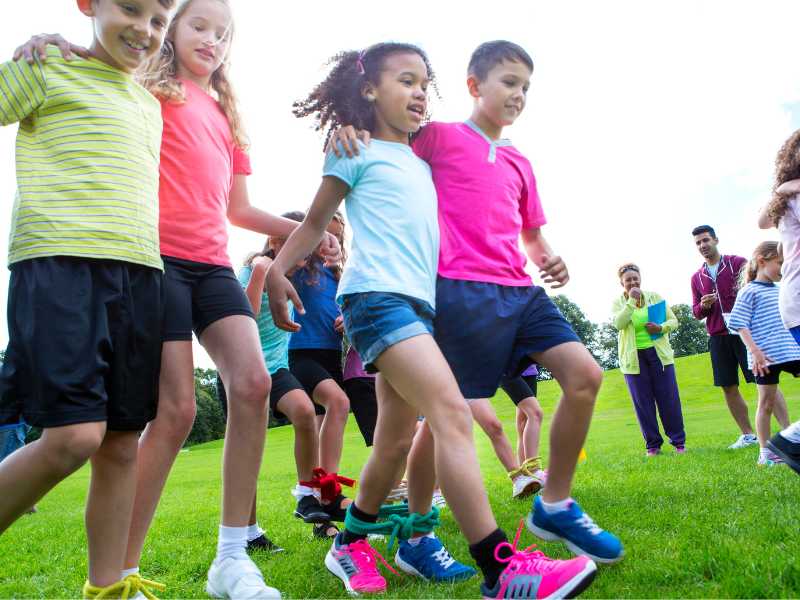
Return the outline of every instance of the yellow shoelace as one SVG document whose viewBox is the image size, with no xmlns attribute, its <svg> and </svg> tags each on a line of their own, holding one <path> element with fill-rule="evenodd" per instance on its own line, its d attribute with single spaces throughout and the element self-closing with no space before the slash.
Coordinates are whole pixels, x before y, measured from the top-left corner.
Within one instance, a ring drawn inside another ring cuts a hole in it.
<svg viewBox="0 0 800 600">
<path fill-rule="evenodd" d="M 158 600 L 152 590 L 163 591 L 166 589 L 166 585 L 153 581 L 145 579 L 137 574 L 132 574 L 109 586 L 103 587 L 92 586 L 87 580 L 83 588 L 83 598 L 90 600 L 113 599 L 128 600 L 140 592 L 149 600 Z"/>
</svg>

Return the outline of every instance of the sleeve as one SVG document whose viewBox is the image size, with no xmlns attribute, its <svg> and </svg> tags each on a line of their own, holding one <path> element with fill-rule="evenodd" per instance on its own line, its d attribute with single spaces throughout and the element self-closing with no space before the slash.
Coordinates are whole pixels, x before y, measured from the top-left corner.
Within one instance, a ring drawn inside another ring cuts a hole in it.
<svg viewBox="0 0 800 600">
<path fill-rule="evenodd" d="M 631 321 L 632 314 L 636 307 L 636 304 L 633 298 L 628 298 L 627 302 L 622 295 L 620 298 L 616 299 L 612 307 L 612 324 L 616 329 L 620 331 L 626 327 Z"/>
<path fill-rule="evenodd" d="M 0 125 L 7 125 L 21 121 L 34 112 L 43 104 L 46 98 L 46 80 L 42 66 L 38 61 L 29 66 L 24 60 L 16 61 L 10 61 L 0 65 Z"/>
<path fill-rule="evenodd" d="M 800 204 L 799 200 L 800 198 L 800 194 L 796 194 L 788 203 L 788 209 L 796 220 L 800 221 Z"/>
<path fill-rule="evenodd" d="M 661 333 L 668 334 L 678 329 L 679 325 L 679 322 L 670 305 L 665 302 L 666 306 L 666 318 L 665 322 L 661 324 L 662 329 Z M 654 300 L 657 302 L 664 300 L 660 295 L 654 293 Z"/>
<path fill-rule="evenodd" d="M 239 282 L 245 290 L 251 278 L 252 274 L 252 268 L 248 266 L 244 266 L 246 267 L 242 267 L 237 276 Z"/>
<path fill-rule="evenodd" d="M 522 218 L 522 225 L 524 229 L 539 228 L 547 223 L 538 192 L 536 179 L 531 166 L 527 164 L 527 168 L 523 172 L 523 186 L 520 201 L 520 210 Z"/>
<path fill-rule="evenodd" d="M 240 148 L 234 143 L 232 166 L 234 175 L 252 175 L 252 169 L 249 154 L 244 150 Z"/>
<path fill-rule="evenodd" d="M 729 328 L 735 331 L 746 328 L 749 329 L 751 328 L 755 294 L 750 286 L 745 286 L 738 295 L 731 313 L 728 324 Z"/>
<path fill-rule="evenodd" d="M 411 145 L 412 149 L 417 156 L 426 162 L 431 163 L 437 143 L 436 142 L 439 131 L 439 127 L 437 123 L 429 123 L 422 128 L 417 136 L 413 140 Z"/>
<path fill-rule="evenodd" d="M 360 151 L 358 155 L 349 158 L 342 150 L 342 156 L 338 157 L 331 151 L 326 156 L 323 169 L 323 176 L 330 176 L 338 178 L 348 185 L 351 189 L 356 186 L 366 163 L 366 159 L 369 149 L 359 140 Z"/>
<path fill-rule="evenodd" d="M 692 304 L 692 311 L 695 318 L 701 320 L 708 316 L 708 311 L 703 308 L 700 301 L 702 296 L 701 292 L 695 282 L 695 275 L 693 275 L 691 281 L 691 288 L 693 301 Z"/>
</svg>

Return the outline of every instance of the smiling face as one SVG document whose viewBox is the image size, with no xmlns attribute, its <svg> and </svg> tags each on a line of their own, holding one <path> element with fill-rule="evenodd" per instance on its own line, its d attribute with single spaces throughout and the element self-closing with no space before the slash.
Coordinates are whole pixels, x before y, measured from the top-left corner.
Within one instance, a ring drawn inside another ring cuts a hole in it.
<svg viewBox="0 0 800 600">
<path fill-rule="evenodd" d="M 468 88 L 475 101 L 475 108 L 473 112 L 473 120 L 479 122 L 484 121 L 491 125 L 491 129 L 500 129 L 513 123 L 525 108 L 532 72 L 523 62 L 504 60 L 488 71 L 484 80 L 480 81 L 475 75 L 470 75 L 468 79 Z"/>
<path fill-rule="evenodd" d="M 173 12 L 174 0 L 94 0 L 81 8 L 85 15 L 93 17 L 94 36 L 91 51 L 94 56 L 106 64 L 126 72 L 134 72 L 160 50 Z"/>
<path fill-rule="evenodd" d="M 718 239 L 714 237 L 708 232 L 703 232 L 694 236 L 694 241 L 697 248 L 701 255 L 707 260 L 715 261 L 718 256 L 718 252 L 717 247 L 718 243 Z"/>
<path fill-rule="evenodd" d="M 624 290 L 626 295 L 633 288 L 640 288 L 641 282 L 641 278 L 639 272 L 632 269 L 628 269 L 621 275 L 620 280 L 622 286 Z"/>
<path fill-rule="evenodd" d="M 427 91 L 430 79 L 427 68 L 421 56 L 414 52 L 398 52 L 389 55 L 384 59 L 378 85 L 367 84 L 363 93 L 364 97 L 375 104 L 375 129 L 372 133 L 374 138 L 404 143 L 408 143 L 408 135 L 420 129 L 427 112 Z"/>
<path fill-rule="evenodd" d="M 232 15 L 227 4 L 219 0 L 193 0 L 176 19 L 171 37 L 176 52 L 178 65 L 177 76 L 193 81 L 202 87 L 207 88 L 212 74 L 224 63 L 229 48 L 232 32 Z"/>
</svg>

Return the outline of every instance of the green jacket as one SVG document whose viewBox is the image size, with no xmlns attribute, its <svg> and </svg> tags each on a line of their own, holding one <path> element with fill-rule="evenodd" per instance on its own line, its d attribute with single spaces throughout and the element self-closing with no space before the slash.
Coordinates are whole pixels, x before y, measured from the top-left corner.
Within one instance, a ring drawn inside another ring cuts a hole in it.
<svg viewBox="0 0 800 600">
<path fill-rule="evenodd" d="M 631 320 L 632 314 L 636 307 L 636 303 L 632 298 L 628 299 L 623 294 L 614 301 L 612 309 L 612 325 L 619 331 L 618 338 L 618 354 L 621 373 L 626 374 L 640 374 L 635 329 Z M 653 342 L 659 358 L 664 366 L 674 364 L 674 353 L 669 342 L 668 334 L 678 328 L 678 321 L 671 308 L 667 304 L 667 320 L 661 324 L 663 335 Z M 661 296 L 653 292 L 643 292 L 646 307 L 655 304 L 662 300 Z"/>
</svg>

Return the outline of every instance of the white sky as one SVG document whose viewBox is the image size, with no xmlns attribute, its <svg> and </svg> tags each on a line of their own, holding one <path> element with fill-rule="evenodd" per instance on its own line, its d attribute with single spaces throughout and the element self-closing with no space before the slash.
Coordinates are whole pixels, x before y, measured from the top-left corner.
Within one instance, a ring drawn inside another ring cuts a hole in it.
<svg viewBox="0 0 800 600">
<path fill-rule="evenodd" d="M 534 58 L 535 68 L 527 110 L 507 134 L 532 161 L 549 224 L 543 230 L 553 246 L 566 260 L 573 279 L 563 291 L 596 322 L 606 321 L 611 302 L 620 289 L 614 270 L 622 261 L 635 260 L 643 269 L 643 287 L 660 292 L 672 303 L 690 302 L 689 276 L 701 263 L 689 233 L 693 226 L 708 222 L 717 228 L 722 252 L 748 255 L 759 241 L 776 237 L 776 232 L 759 232 L 755 225 L 756 212 L 769 195 L 774 157 L 783 140 L 800 124 L 800 63 L 797 59 L 797 24 L 800 20 L 800 4 L 794 1 L 748 2 L 716 1 L 547 2 L 510 0 L 497 5 L 469 0 L 391 5 L 376 1 L 280 2 L 233 0 L 237 28 L 233 76 L 252 143 L 254 174 L 250 179 L 250 196 L 254 204 L 276 213 L 307 207 L 319 182 L 322 157 L 318 135 L 290 114 L 291 102 L 305 95 L 322 75 L 322 63 L 338 51 L 387 40 L 414 42 L 426 49 L 438 76 L 442 100 L 433 102 L 434 119 L 449 121 L 468 118 L 472 106 L 465 87 L 465 69 L 470 53 L 480 42 L 503 37 L 523 45 Z M 4 3 L 0 29 L 0 58 L 5 59 L 32 33 L 57 31 L 76 43 L 90 44 L 90 21 L 78 12 L 74 0 L 30 0 Z M 14 127 L 0 128 L 0 257 L 7 254 L 8 227 L 14 194 Z M 264 242 L 261 236 L 231 228 L 230 253 L 235 265 Z M 0 346 L 7 343 L 6 319 L 0 319 Z M 6 304 L 7 278 L 0 279 L 0 304 Z M 211 366 L 200 350 L 198 364 Z"/>
</svg>

